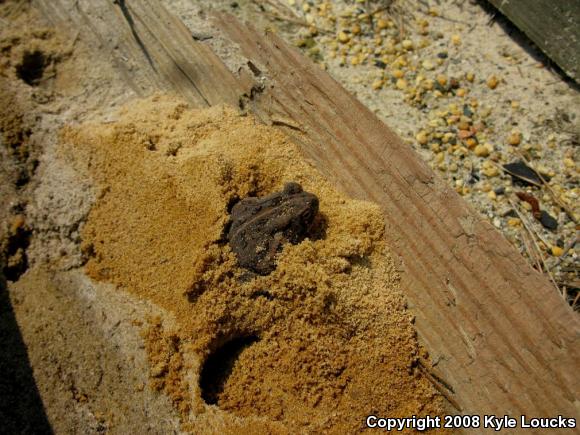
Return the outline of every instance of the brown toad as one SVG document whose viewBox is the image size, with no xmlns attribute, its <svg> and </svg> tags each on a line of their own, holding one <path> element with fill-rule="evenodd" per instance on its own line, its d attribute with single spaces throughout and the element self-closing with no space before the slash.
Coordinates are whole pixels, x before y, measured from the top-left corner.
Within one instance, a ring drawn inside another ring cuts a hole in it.
<svg viewBox="0 0 580 435">
<path fill-rule="evenodd" d="M 227 235 L 230 246 L 237 256 L 239 265 L 261 275 L 267 275 L 276 268 L 275 255 L 282 250 L 282 245 L 287 242 L 298 244 L 306 237 L 313 221 L 318 212 L 319 201 L 315 195 L 304 191 L 297 182 L 286 183 L 282 192 L 277 192 L 261 198 L 255 197 L 249 197 L 241 200 L 233 208 L 231 214 L 231 225 Z"/>
</svg>

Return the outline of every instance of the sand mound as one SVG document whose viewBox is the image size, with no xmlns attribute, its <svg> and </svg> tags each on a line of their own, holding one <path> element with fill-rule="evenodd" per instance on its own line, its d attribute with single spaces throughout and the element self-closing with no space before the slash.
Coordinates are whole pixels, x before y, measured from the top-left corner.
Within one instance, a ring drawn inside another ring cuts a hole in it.
<svg viewBox="0 0 580 435">
<path fill-rule="evenodd" d="M 135 102 L 121 111 L 114 122 L 87 124 L 63 131 L 63 154 L 93 178 L 99 192 L 82 233 L 87 274 L 95 280 L 108 281 L 173 313 L 173 319 L 151 319 L 144 333 L 151 364 L 151 386 L 168 394 L 182 414 L 183 427 L 198 433 L 229 430 L 292 432 L 298 430 L 347 433 L 362 429 L 365 415 L 373 413 L 384 416 L 434 415 L 442 413 L 442 400 L 416 366 L 420 353 L 411 315 L 407 313 L 392 260 L 382 240 L 383 216 L 376 205 L 347 199 L 322 178 L 283 134 L 225 106 L 200 111 L 170 97 L 159 96 Z M 317 236 L 284 248 L 271 275 L 247 277 L 223 238 L 231 206 L 240 198 L 265 195 L 280 190 L 287 181 L 295 181 L 320 198 Z"/>
</svg>

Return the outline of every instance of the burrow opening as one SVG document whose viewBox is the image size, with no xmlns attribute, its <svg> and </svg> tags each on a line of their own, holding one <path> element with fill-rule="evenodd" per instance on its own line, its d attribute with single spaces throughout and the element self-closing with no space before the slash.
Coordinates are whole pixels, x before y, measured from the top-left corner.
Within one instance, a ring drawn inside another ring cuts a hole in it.
<svg viewBox="0 0 580 435">
<path fill-rule="evenodd" d="M 43 77 L 44 71 L 48 63 L 46 56 L 40 50 L 30 52 L 26 52 L 23 57 L 21 62 L 16 69 L 17 76 L 30 86 L 37 86 Z"/>
<path fill-rule="evenodd" d="M 14 233 L 9 236 L 5 254 L 8 263 L 3 268 L 2 272 L 6 279 L 10 281 L 15 282 L 28 270 L 28 257 L 26 251 L 30 243 L 32 232 L 29 228 L 24 226 L 17 229 Z"/>
<path fill-rule="evenodd" d="M 244 335 L 228 340 L 222 345 L 218 347 L 207 357 L 201 371 L 200 380 L 201 398 L 209 405 L 219 405 L 219 398 L 231 374 L 236 362 L 240 357 L 242 353 L 259 340 L 258 335 Z"/>
</svg>

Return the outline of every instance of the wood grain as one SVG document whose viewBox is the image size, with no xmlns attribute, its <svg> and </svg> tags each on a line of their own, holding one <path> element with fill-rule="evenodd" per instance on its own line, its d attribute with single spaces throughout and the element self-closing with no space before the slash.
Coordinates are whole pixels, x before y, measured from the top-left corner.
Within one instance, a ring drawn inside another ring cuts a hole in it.
<svg viewBox="0 0 580 435">
<path fill-rule="evenodd" d="M 558 1 L 546 0 L 487 0 L 492 4 L 525 34 L 568 75 L 580 84 L 580 3 L 576 0 L 562 0 Z"/>
<path fill-rule="evenodd" d="M 170 13 L 156 0 L 125 1 L 99 0 L 95 1 L 83 0 L 36 0 L 34 4 L 50 22 L 58 26 L 71 25 L 79 29 L 86 40 L 94 46 L 100 46 L 102 52 L 108 56 L 122 74 L 124 81 L 139 95 L 147 95 L 157 91 L 169 91 L 177 93 L 197 107 L 205 107 L 222 103 L 237 105 L 239 96 L 246 92 L 241 82 L 235 78 L 220 59 L 204 44 L 195 43 L 191 34 L 182 21 Z"/>
<path fill-rule="evenodd" d="M 80 0 L 76 11 L 71 0 L 36 0 L 35 4 L 55 23 L 64 22 L 90 31 L 86 38 L 100 41 L 101 48 L 118 67 L 126 81 L 141 94 L 162 90 L 175 90 L 198 107 L 222 103 L 240 105 L 256 114 L 263 122 L 278 126 L 299 143 L 305 155 L 338 186 L 353 197 L 377 202 L 384 210 L 387 240 L 400 262 L 404 289 L 416 318 L 417 330 L 441 376 L 450 387 L 449 394 L 465 413 L 511 415 L 579 417 L 580 322 L 543 275 L 533 270 L 513 247 L 460 197 L 432 172 L 419 156 L 363 105 L 327 74 L 272 33 L 263 34 L 227 15 L 217 15 L 214 22 L 259 70 L 266 84 L 265 88 L 255 87 L 255 73 L 247 68 L 233 75 L 207 46 L 188 37 L 187 30 L 156 1 L 125 1 L 140 43 L 117 6 L 103 1 L 93 2 Z"/>
</svg>

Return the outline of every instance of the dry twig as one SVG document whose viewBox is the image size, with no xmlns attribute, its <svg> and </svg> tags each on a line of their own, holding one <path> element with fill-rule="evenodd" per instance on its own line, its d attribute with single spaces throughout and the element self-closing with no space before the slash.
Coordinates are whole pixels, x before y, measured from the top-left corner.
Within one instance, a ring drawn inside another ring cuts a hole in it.
<svg viewBox="0 0 580 435">
<path fill-rule="evenodd" d="M 526 250 L 530 259 L 534 264 L 533 265 L 537 270 L 541 272 L 542 271 L 542 267 L 541 262 L 538 256 L 542 253 L 538 254 L 534 249 L 533 251 L 532 246 L 530 240 L 529 242 L 528 235 L 524 232 L 521 233 L 523 243 Z"/>
<path fill-rule="evenodd" d="M 509 198 L 507 198 L 511 205 L 518 215 L 524 226 L 524 227 L 528 232 L 537 250 L 540 254 L 540 258 L 544 271 L 548 276 L 550 280 L 559 293 L 562 293 L 555 280 L 552 274 L 548 268 L 542 255 L 541 254 L 541 250 L 534 236 L 538 237 L 542 241 L 548 246 L 550 245 L 545 242 L 539 236 L 533 229 L 527 220 L 527 219 L 518 209 L 517 205 Z"/>
<path fill-rule="evenodd" d="M 576 305 L 577 304 L 579 299 L 580 299 L 580 292 L 578 292 L 572 304 L 572 308 L 575 309 Z"/>
</svg>

